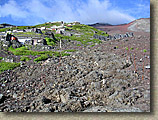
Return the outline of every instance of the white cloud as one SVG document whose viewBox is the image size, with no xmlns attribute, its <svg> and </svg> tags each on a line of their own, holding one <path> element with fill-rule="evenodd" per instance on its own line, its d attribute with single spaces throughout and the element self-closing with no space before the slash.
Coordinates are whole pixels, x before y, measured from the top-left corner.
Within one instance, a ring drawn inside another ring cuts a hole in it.
<svg viewBox="0 0 158 120">
<path fill-rule="evenodd" d="M 127 14 L 122 13 L 114 9 L 116 8 L 113 8 L 112 10 L 110 2 L 107 0 L 105 0 L 101 2 L 97 0 L 92 0 L 94 1 L 89 0 L 88 4 L 84 4 L 81 8 L 78 8 L 77 11 L 79 12 L 80 16 L 80 21 L 83 21 L 85 23 L 90 23 L 101 22 L 105 23 L 118 24 L 127 22 L 131 21 L 135 19 L 134 17 L 130 16 Z"/>
<path fill-rule="evenodd" d="M 139 18 L 143 18 L 150 17 L 150 0 L 138 0 L 137 2 L 133 2 L 133 0 L 131 3 L 133 7 L 129 7 L 129 8 L 123 10 L 124 13 L 128 13 L 129 15 L 133 15 L 134 16 L 138 19 Z"/>
<path fill-rule="evenodd" d="M 12 19 L 16 21 L 21 21 L 23 20 L 25 24 L 37 24 L 42 22 L 51 21 L 57 21 L 62 20 L 67 22 L 78 21 L 85 24 L 92 23 L 101 22 L 105 23 L 118 24 L 129 22 L 135 19 L 135 18 L 129 15 L 122 12 L 117 11 L 115 8 L 110 8 L 111 4 L 109 0 L 101 0 L 103 1 L 95 0 L 91 0 L 85 1 L 79 0 L 75 1 L 71 0 L 44 0 L 26 0 L 26 1 L 19 4 L 19 3 L 14 0 L 10 0 L 9 2 L 1 6 L 0 7 L 1 11 L 0 12 L 0 17 L 5 17 L 9 15 L 11 15 Z"/>
<path fill-rule="evenodd" d="M 13 0 L 10 0 L 10 1 L 2 6 L 0 6 L 0 11 L 1 9 L 0 13 L 0 17 L 4 17 L 10 15 L 15 19 L 22 18 L 26 18 L 28 14 L 27 11 L 21 11 L 21 9 L 19 5 Z"/>
</svg>

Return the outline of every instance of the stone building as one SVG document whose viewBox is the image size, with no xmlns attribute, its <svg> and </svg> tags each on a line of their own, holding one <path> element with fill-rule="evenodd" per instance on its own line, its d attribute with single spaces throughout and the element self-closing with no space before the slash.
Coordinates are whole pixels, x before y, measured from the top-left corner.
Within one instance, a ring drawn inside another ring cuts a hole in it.
<svg viewBox="0 0 158 120">
<path fill-rule="evenodd" d="M 37 33 L 42 34 L 42 33 L 41 29 L 33 28 L 32 31 L 33 32 Z"/>
<path fill-rule="evenodd" d="M 43 45 L 47 45 L 47 43 L 45 39 L 41 38 L 32 38 L 31 40 L 27 40 L 23 43 L 26 45 L 38 45 L 42 46 Z"/>
<path fill-rule="evenodd" d="M 2 44 L 2 46 L 7 48 L 11 46 L 14 48 L 18 48 L 22 46 L 22 45 L 14 35 L 8 34 L 7 34 L 4 39 L 1 40 Z"/>
</svg>

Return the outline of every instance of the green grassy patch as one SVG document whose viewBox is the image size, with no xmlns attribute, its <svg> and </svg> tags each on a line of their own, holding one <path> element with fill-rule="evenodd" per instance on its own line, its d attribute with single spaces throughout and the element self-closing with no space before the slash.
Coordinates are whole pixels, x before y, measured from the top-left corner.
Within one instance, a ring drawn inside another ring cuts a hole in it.
<svg viewBox="0 0 158 120">
<path fill-rule="evenodd" d="M 35 28 L 40 27 L 48 27 L 48 28 L 54 25 L 59 26 L 62 24 L 60 22 L 56 22 L 54 23 L 49 23 L 39 24 L 32 27 L 37 27 Z"/>
<path fill-rule="evenodd" d="M 70 56 L 70 54 L 69 53 L 61 52 L 61 56 L 63 57 L 64 56 Z"/>
<path fill-rule="evenodd" d="M 91 45 L 89 46 L 91 47 L 96 46 L 93 44 Z"/>
<path fill-rule="evenodd" d="M 30 60 L 30 58 L 26 56 L 24 56 L 25 55 L 32 55 L 33 56 L 40 55 L 40 57 L 35 58 L 34 61 L 38 62 L 44 60 L 45 60 L 49 57 L 47 56 L 53 56 L 53 55 L 57 57 L 63 56 L 61 57 L 65 56 L 69 56 L 70 54 L 64 52 L 68 51 L 66 52 L 70 51 L 68 52 L 73 52 L 76 50 L 65 50 L 60 52 L 56 51 L 33 51 L 29 50 L 25 47 L 24 46 L 16 49 L 15 49 L 11 47 L 10 46 L 8 50 L 14 54 L 15 55 L 23 55 L 23 56 L 22 56 L 20 60 L 22 61 L 26 61 Z"/>
<path fill-rule="evenodd" d="M 21 56 L 20 61 L 28 61 L 32 59 L 26 56 Z"/>
<path fill-rule="evenodd" d="M 127 47 L 124 49 L 129 50 L 129 48 Z"/>
<path fill-rule="evenodd" d="M 56 51 L 52 53 L 54 54 L 53 55 L 57 57 L 70 56 L 70 54 L 69 53 L 65 53 L 65 51 L 58 52 Z"/>
<path fill-rule="evenodd" d="M 77 44 L 77 46 L 81 46 L 81 44 Z"/>
<path fill-rule="evenodd" d="M 0 32 L 4 32 L 10 29 L 8 28 L 2 28 L 1 27 Z"/>
<path fill-rule="evenodd" d="M 47 45 L 48 45 L 52 46 L 56 44 L 56 41 L 53 39 L 46 37 L 45 40 L 46 38 Z"/>
<path fill-rule="evenodd" d="M 147 52 L 146 48 L 145 50 L 144 48 L 143 52 Z"/>
<path fill-rule="evenodd" d="M 68 49 L 70 50 L 65 50 L 63 51 L 70 52 L 74 52 L 78 50 L 72 49 Z"/>
<path fill-rule="evenodd" d="M 59 39 L 72 40 L 79 41 L 84 45 L 88 45 L 89 42 L 96 43 L 101 43 L 101 40 L 97 39 L 95 39 L 93 38 L 94 32 L 94 31 L 98 32 L 94 34 L 105 36 L 108 36 L 108 34 L 107 34 L 103 31 L 101 31 L 97 29 L 90 26 L 85 25 L 81 24 L 77 25 L 73 25 L 72 27 L 65 27 L 72 30 L 74 30 L 78 33 L 79 33 L 83 34 L 79 36 L 72 35 L 74 36 L 64 36 L 60 34 L 55 34 L 55 36 L 59 41 Z M 81 45 L 76 45 L 79 46 Z"/>
<path fill-rule="evenodd" d="M 71 27 L 66 27 L 69 29 L 76 30 L 76 31 L 84 33 L 84 35 L 88 35 L 93 36 L 94 35 L 94 31 L 98 32 L 96 34 L 104 36 L 108 36 L 108 34 L 107 34 L 103 31 L 102 31 L 90 26 L 82 24 L 78 24 L 80 25 L 74 25 Z"/>
<path fill-rule="evenodd" d="M 24 35 L 22 36 L 27 35 L 41 35 L 41 34 L 33 32 L 17 32 L 19 33 L 15 33 L 13 34 L 17 36 L 22 35 L 20 36 Z"/>
<path fill-rule="evenodd" d="M 41 55 L 41 56 L 34 59 L 34 62 L 37 62 L 42 61 L 48 59 L 48 55 L 45 54 Z"/>
<path fill-rule="evenodd" d="M 49 54 L 51 57 L 52 51 L 36 51 L 28 50 L 28 48 L 24 47 L 25 46 L 18 48 L 14 49 L 14 47 L 13 49 L 11 45 L 8 50 L 14 54 L 15 55 L 32 55 L 33 56 L 45 54 Z"/>
<path fill-rule="evenodd" d="M 0 32 L 4 32 L 9 30 L 13 30 L 20 29 L 18 30 L 26 29 L 30 29 L 35 27 L 33 26 L 17 26 L 19 27 L 6 28 L 2 28 L 1 27 Z"/>
<path fill-rule="evenodd" d="M 0 73 L 7 70 L 11 70 L 15 68 L 20 66 L 20 63 L 14 63 L 6 62 L 2 61 L 1 63 L 0 61 Z"/>
</svg>

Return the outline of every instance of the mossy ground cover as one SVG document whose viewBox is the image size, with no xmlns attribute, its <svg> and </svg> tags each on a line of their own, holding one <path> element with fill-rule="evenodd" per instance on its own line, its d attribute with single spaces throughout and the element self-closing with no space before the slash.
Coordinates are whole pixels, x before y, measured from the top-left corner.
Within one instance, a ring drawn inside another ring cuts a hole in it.
<svg viewBox="0 0 158 120">
<path fill-rule="evenodd" d="M 108 34 L 106 34 L 106 33 L 95 28 L 87 25 L 80 24 L 78 25 L 74 25 L 71 27 L 65 27 L 69 30 L 67 31 L 72 30 L 73 30 L 77 32 L 78 33 L 82 33 L 82 35 L 78 36 L 75 35 L 71 36 L 64 36 L 60 34 L 55 34 L 55 36 L 58 40 L 61 39 L 72 40 L 79 41 L 84 45 L 89 45 L 90 42 L 95 43 L 101 43 L 102 41 L 98 39 L 94 39 L 93 36 L 95 34 L 104 36 L 108 36 Z M 96 31 L 98 33 L 93 33 Z M 76 45 L 79 46 L 81 45 Z"/>
<path fill-rule="evenodd" d="M 66 52 L 74 52 L 78 50 L 73 49 L 69 49 L 67 50 L 63 50 Z"/>
<path fill-rule="evenodd" d="M 41 56 L 34 59 L 34 62 L 37 62 L 42 61 L 48 59 L 48 55 L 46 54 L 45 54 L 41 55 Z"/>
<path fill-rule="evenodd" d="M 14 30 L 19 29 L 20 30 L 25 29 L 29 29 L 41 27 L 48 27 L 48 28 L 54 25 L 59 26 L 62 24 L 60 22 L 56 22 L 54 23 L 48 23 L 40 24 L 33 26 L 20 26 L 9 28 L 2 28 L 1 27 L 0 32 L 4 32 L 10 30 Z"/>
<path fill-rule="evenodd" d="M 41 34 L 33 32 L 21 32 L 23 33 L 19 32 L 18 33 L 14 33 L 14 35 L 18 36 L 23 35 L 41 35 Z"/>
<path fill-rule="evenodd" d="M 2 28 L 1 27 L 0 32 L 4 32 L 10 29 L 8 28 Z"/>
<path fill-rule="evenodd" d="M 14 49 L 14 48 L 11 47 L 13 46 L 9 47 L 8 51 L 12 52 L 14 55 L 30 55 L 34 56 L 38 55 L 47 54 L 51 55 L 52 53 L 52 51 L 34 51 L 30 50 L 24 46 L 19 48 Z"/>
<path fill-rule="evenodd" d="M 46 54 L 44 54 L 34 59 L 34 62 L 38 62 L 48 59 L 49 56 Z M 53 55 L 57 57 L 70 56 L 70 54 L 69 53 L 65 53 L 65 51 L 61 51 L 63 52 L 53 52 Z"/>
<path fill-rule="evenodd" d="M 27 61 L 31 60 L 31 58 L 26 56 L 21 56 L 20 61 Z"/>
<path fill-rule="evenodd" d="M 86 45 L 88 45 L 89 42 L 97 43 L 101 43 L 102 41 L 98 39 L 93 39 L 93 36 L 85 35 L 81 35 L 80 37 L 74 36 L 76 35 L 70 36 L 64 36 L 60 34 L 56 34 L 55 36 L 58 40 L 61 39 L 70 40 L 79 41 L 83 44 Z M 78 45 L 76 46 L 80 46 L 82 45 Z"/>
<path fill-rule="evenodd" d="M 55 34 L 55 36 L 57 39 L 58 40 L 62 39 L 71 40 L 80 41 L 82 44 L 87 45 L 88 45 L 89 42 L 97 43 L 101 43 L 101 41 L 97 39 L 93 39 L 93 35 L 95 34 L 104 36 L 108 36 L 108 34 L 107 34 L 103 31 L 102 31 L 90 26 L 82 24 L 77 24 L 79 25 L 74 25 L 70 27 L 65 27 L 69 30 L 67 31 L 72 30 L 73 30 L 77 32 L 77 33 L 81 33 L 84 35 L 76 36 L 77 35 L 70 36 L 66 36 L 59 34 Z M 55 22 L 57 23 L 48 23 L 40 24 L 33 26 L 18 26 L 17 29 L 22 29 L 42 27 L 44 26 L 45 27 L 50 27 L 54 25 L 58 26 L 62 24 L 59 22 Z M 28 35 L 32 36 L 36 35 L 36 36 L 41 34 L 39 34 L 32 32 L 25 32 L 21 33 L 15 33 L 15 35 L 19 36 L 23 36 Z M 47 44 L 52 46 L 56 44 L 56 40 L 55 42 L 54 40 L 50 38 L 46 38 Z M 1 31 L 5 31 L 8 29 L 0 29 Z M 11 29 L 15 29 L 14 27 Z M 97 33 L 94 33 L 95 32 Z"/>
<path fill-rule="evenodd" d="M 4 32 L 10 30 L 16 30 L 29 29 L 34 28 L 34 26 L 16 26 L 18 27 L 6 28 L 2 28 L 1 27 L 0 32 Z"/>
<path fill-rule="evenodd" d="M 52 46 L 56 44 L 56 40 L 46 37 L 45 40 L 46 38 L 47 45 L 48 45 Z"/>
<path fill-rule="evenodd" d="M 98 32 L 96 33 L 97 35 L 108 36 L 108 34 L 107 34 L 103 31 L 102 31 L 90 26 L 82 24 L 78 24 L 80 25 L 74 25 L 71 27 L 67 27 L 68 29 L 75 30 L 79 32 L 81 32 L 85 34 L 86 35 L 90 35 L 90 36 L 94 35 L 94 31 Z"/>
<path fill-rule="evenodd" d="M 61 22 L 57 22 L 53 23 L 49 23 L 39 24 L 32 27 L 37 27 L 35 28 L 40 27 L 48 27 L 49 28 L 53 26 L 53 25 L 60 26 L 61 24 Z"/>
<path fill-rule="evenodd" d="M 11 70 L 15 68 L 20 66 L 20 63 L 14 63 L 1 61 L 0 64 L 0 73 L 7 70 Z"/>
<path fill-rule="evenodd" d="M 30 55 L 34 56 L 41 55 L 33 60 L 37 62 L 44 60 L 46 60 L 50 55 L 50 57 L 54 56 L 58 57 L 63 56 L 61 57 L 65 56 L 69 56 L 70 55 L 69 53 L 65 53 L 66 51 L 69 52 L 73 52 L 76 50 L 64 50 L 60 52 L 56 51 L 34 51 L 30 50 L 24 46 L 19 48 L 13 49 L 15 48 L 9 47 L 9 49 L 7 49 L 15 55 L 19 55 L 18 56 L 22 55 L 21 57 L 21 61 L 27 61 L 31 59 L 25 55 Z"/>
</svg>

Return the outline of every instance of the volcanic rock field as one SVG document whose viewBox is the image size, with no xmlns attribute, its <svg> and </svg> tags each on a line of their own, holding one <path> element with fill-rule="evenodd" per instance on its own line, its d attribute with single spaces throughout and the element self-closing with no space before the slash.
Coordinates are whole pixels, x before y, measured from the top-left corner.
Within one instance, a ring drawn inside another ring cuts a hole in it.
<svg viewBox="0 0 158 120">
<path fill-rule="evenodd" d="M 93 46 L 88 45 L 86 46 L 76 46 L 78 43 L 78 41 L 68 42 L 63 43 L 61 50 L 70 49 L 74 49 L 77 50 L 73 52 L 69 52 L 70 56 L 57 57 L 53 56 L 41 62 L 36 63 L 32 60 L 29 61 L 12 70 L 3 71 L 0 75 L 0 90 L 1 94 L 0 99 L 0 111 L 3 112 L 150 112 L 150 39 L 150 33 L 141 31 L 131 31 L 134 33 L 134 37 L 129 38 L 125 38 L 117 40 L 107 41 L 102 41 L 102 43 L 97 43 Z M 8 54 L 7 55 L 5 51 L 1 51 L 1 57 L 8 55 L 13 57 L 19 62 L 19 57 L 12 54 Z M 122 29 L 121 33 L 130 32 L 130 30 L 124 31 Z M 116 33 L 110 29 L 110 33 Z M 148 52 L 142 52 L 145 48 Z M 58 45 L 55 49 L 59 49 Z"/>
</svg>

